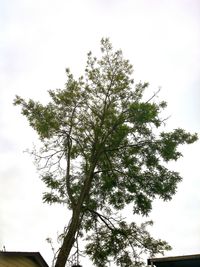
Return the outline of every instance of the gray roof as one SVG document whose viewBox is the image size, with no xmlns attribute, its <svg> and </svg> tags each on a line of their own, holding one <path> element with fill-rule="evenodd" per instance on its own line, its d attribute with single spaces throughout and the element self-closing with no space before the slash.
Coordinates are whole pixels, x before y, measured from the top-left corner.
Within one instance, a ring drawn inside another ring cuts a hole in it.
<svg viewBox="0 0 200 267">
<path fill-rule="evenodd" d="M 195 254 L 197 255 L 190 255 L 182 256 L 170 257 L 156 258 L 148 259 L 148 265 L 150 265 L 158 267 L 200 267 L 200 254 Z"/>
</svg>

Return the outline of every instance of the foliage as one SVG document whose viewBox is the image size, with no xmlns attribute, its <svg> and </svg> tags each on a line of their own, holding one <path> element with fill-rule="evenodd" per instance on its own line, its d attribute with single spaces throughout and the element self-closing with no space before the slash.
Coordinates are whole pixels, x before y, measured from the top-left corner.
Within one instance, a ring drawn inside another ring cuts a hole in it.
<svg viewBox="0 0 200 267">
<path fill-rule="evenodd" d="M 148 83 L 142 83 L 134 84 L 132 77 L 132 66 L 129 61 L 124 59 L 121 50 L 114 52 L 109 39 L 102 39 L 101 44 L 102 57 L 98 60 L 89 52 L 84 76 L 76 80 L 68 68 L 66 71 L 67 81 L 64 89 L 49 90 L 51 101 L 47 106 L 32 100 L 26 101 L 17 95 L 15 99 L 15 105 L 20 105 L 22 109 L 22 114 L 27 117 L 31 127 L 36 131 L 43 145 L 41 149 L 33 152 L 41 172 L 42 179 L 50 191 L 44 194 L 43 200 L 51 204 L 56 202 L 66 204 L 72 211 L 72 219 L 64 236 L 64 241 L 58 256 L 56 266 L 64 266 L 73 245 L 76 236 L 87 239 L 86 252 L 97 267 L 106 266 L 111 259 L 119 266 L 143 266 L 140 257 L 141 253 L 148 253 L 152 256 L 171 248 L 166 242 L 152 238 L 146 228 L 149 223 L 138 226 L 133 222 L 129 224 L 119 215 L 127 204 L 132 204 L 134 214 L 148 215 L 152 208 L 152 201 L 157 197 L 169 201 L 176 192 L 177 183 L 181 181 L 180 174 L 167 168 L 167 163 L 172 160 L 177 160 L 181 155 L 177 148 L 181 144 L 190 144 L 197 140 L 197 135 L 188 133 L 181 129 L 176 129 L 171 132 L 165 132 L 161 131 L 164 121 L 160 114 L 166 106 L 166 102 L 157 103 L 155 99 L 156 93 L 150 98 L 145 101 L 144 92 L 148 87 Z"/>
</svg>

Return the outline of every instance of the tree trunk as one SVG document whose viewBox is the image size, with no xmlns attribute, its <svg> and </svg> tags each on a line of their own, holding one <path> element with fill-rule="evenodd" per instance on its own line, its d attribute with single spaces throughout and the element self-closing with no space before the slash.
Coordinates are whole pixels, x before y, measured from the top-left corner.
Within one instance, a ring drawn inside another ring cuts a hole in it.
<svg viewBox="0 0 200 267">
<path fill-rule="evenodd" d="M 69 256 L 71 250 L 73 246 L 75 240 L 75 236 L 77 231 L 79 227 L 80 219 L 80 211 L 77 210 L 73 212 L 72 219 L 69 226 L 66 236 L 64 238 L 63 243 L 58 254 L 58 256 L 56 262 L 55 267 L 64 267 Z"/>
<path fill-rule="evenodd" d="M 93 179 L 95 165 L 94 163 L 91 169 L 90 174 L 86 179 L 85 181 L 82 189 L 76 206 L 73 210 L 72 218 L 66 235 L 64 239 L 56 260 L 55 267 L 65 267 L 65 265 L 69 256 L 71 250 L 75 241 L 75 236 L 79 228 L 79 226 L 81 222 L 81 212 L 83 204 L 86 198 L 88 197 L 91 186 L 92 179 Z"/>
</svg>

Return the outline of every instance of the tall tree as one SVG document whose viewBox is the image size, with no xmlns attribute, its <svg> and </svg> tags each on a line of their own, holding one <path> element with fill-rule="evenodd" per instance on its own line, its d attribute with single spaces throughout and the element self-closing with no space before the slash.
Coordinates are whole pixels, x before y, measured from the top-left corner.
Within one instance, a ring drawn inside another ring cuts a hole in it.
<svg viewBox="0 0 200 267">
<path fill-rule="evenodd" d="M 30 100 L 26 101 L 17 95 L 14 103 L 22 107 L 22 114 L 26 116 L 31 126 L 37 133 L 42 144 L 40 151 L 32 151 L 41 171 L 41 178 L 51 191 L 44 193 L 43 200 L 49 203 L 64 203 L 73 212 L 67 228 L 63 235 L 63 241 L 58 253 L 55 265 L 57 267 L 64 267 L 77 238 L 84 238 L 87 242 L 85 249 L 96 267 L 105 267 L 112 260 L 120 267 L 143 266 L 140 257 L 141 253 L 150 253 L 151 256 L 158 253 L 171 248 L 165 241 L 153 239 L 146 228 L 152 221 L 138 225 L 134 222 L 130 223 L 119 214 L 130 203 L 134 214 L 148 215 L 152 207 L 151 203 L 157 197 L 169 201 L 176 192 L 177 183 L 181 181 L 179 173 L 168 169 L 167 163 L 172 160 L 176 160 L 182 155 L 177 149 L 180 144 L 190 144 L 197 140 L 197 135 L 188 133 L 181 129 L 176 129 L 171 132 L 165 132 L 161 131 L 164 121 L 161 117 L 161 112 L 166 106 L 166 102 L 156 102 L 155 94 L 150 98 L 145 100 L 144 93 L 149 83 L 139 83 L 134 85 L 132 77 L 132 66 L 129 61 L 124 59 L 121 50 L 113 51 L 112 45 L 108 39 L 102 39 L 101 44 L 102 57 L 98 59 L 88 52 L 85 76 L 76 79 L 67 68 L 67 81 L 64 89 L 49 91 L 51 102 L 46 105 Z"/>
</svg>

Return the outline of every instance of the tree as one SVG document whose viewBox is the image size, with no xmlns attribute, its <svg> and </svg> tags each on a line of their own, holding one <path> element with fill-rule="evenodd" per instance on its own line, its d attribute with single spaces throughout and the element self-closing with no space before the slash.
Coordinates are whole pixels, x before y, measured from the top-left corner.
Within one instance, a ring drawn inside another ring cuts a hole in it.
<svg viewBox="0 0 200 267">
<path fill-rule="evenodd" d="M 166 242 L 161 240 L 155 240 L 145 228 L 153 222 L 148 222 L 138 225 L 134 222 L 129 223 L 120 214 L 126 205 L 132 204 L 134 214 L 148 215 L 152 208 L 151 203 L 157 197 L 169 201 L 176 192 L 177 183 L 181 181 L 179 173 L 168 169 L 167 163 L 172 160 L 176 160 L 182 155 L 177 149 L 180 144 L 190 144 L 197 140 L 197 135 L 188 133 L 181 129 L 176 129 L 171 132 L 161 131 L 164 121 L 159 113 L 166 107 L 166 102 L 157 102 L 155 97 L 158 92 L 153 94 L 151 98 L 145 100 L 144 93 L 149 83 L 139 83 L 134 85 L 132 77 L 132 66 L 129 61 L 124 59 L 121 50 L 114 52 L 109 39 L 102 39 L 101 44 L 102 57 L 98 59 L 89 52 L 84 76 L 76 80 L 68 68 L 66 71 L 67 81 L 64 89 L 49 91 L 51 100 L 47 105 L 31 100 L 26 101 L 17 95 L 13 104 L 21 106 L 23 115 L 27 117 L 31 127 L 37 132 L 42 145 L 39 151 L 32 151 L 41 171 L 41 178 L 50 190 L 43 195 L 43 201 L 50 203 L 64 203 L 72 212 L 71 219 L 66 230 L 63 234 L 63 241 L 57 256 L 55 267 L 64 267 L 76 240 L 84 237 L 87 242 L 85 250 L 97 267 L 105 267 L 111 259 L 119 266 L 143 266 L 140 257 L 141 253 L 148 253 L 152 256 L 171 248 Z"/>
</svg>

